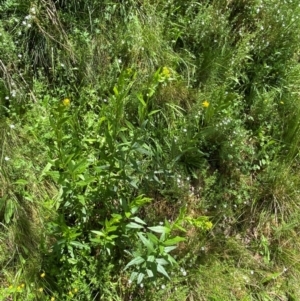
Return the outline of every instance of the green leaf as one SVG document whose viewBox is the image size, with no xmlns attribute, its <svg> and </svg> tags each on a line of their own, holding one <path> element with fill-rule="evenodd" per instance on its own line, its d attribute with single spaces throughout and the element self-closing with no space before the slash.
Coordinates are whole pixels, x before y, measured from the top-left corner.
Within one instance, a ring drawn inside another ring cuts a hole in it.
<svg viewBox="0 0 300 301">
<path fill-rule="evenodd" d="M 174 259 L 176 258 L 174 258 L 169 254 L 167 254 L 167 258 L 169 263 L 172 265 L 178 265 L 177 261 Z"/>
<path fill-rule="evenodd" d="M 158 239 L 155 235 L 151 233 L 147 233 L 148 238 L 150 239 L 152 243 L 156 245 L 157 243 L 158 245 L 159 240 Z"/>
<path fill-rule="evenodd" d="M 177 248 L 177 246 L 167 246 L 169 247 L 165 247 L 164 250 L 165 253 L 168 253 Z"/>
<path fill-rule="evenodd" d="M 176 237 L 169 239 L 165 241 L 164 240 L 164 245 L 169 246 L 176 244 L 180 242 L 185 241 L 185 238 L 177 236 Z"/>
<path fill-rule="evenodd" d="M 157 267 L 157 271 L 165 276 L 169 279 L 170 279 L 169 275 L 168 274 L 162 265 L 158 264 Z"/>
<path fill-rule="evenodd" d="M 138 184 L 138 180 L 134 180 L 130 182 L 130 185 L 134 187 L 136 189 L 138 189 L 137 182 Z"/>
<path fill-rule="evenodd" d="M 167 265 L 170 263 L 163 258 L 156 258 L 155 260 L 158 264 L 163 265 Z"/>
<path fill-rule="evenodd" d="M 161 111 L 162 110 L 157 110 L 159 109 L 155 110 L 154 110 L 149 113 L 148 116 L 150 116 L 157 113 Z"/>
<path fill-rule="evenodd" d="M 70 244 L 78 248 L 83 249 L 89 249 L 89 246 L 87 244 L 83 244 L 77 241 L 71 241 Z"/>
<path fill-rule="evenodd" d="M 138 217 L 135 217 L 131 218 L 131 219 L 138 223 L 145 225 L 147 224 L 143 221 L 143 220 Z"/>
<path fill-rule="evenodd" d="M 147 261 L 150 262 L 154 262 L 155 260 L 155 259 L 154 255 L 151 255 L 147 257 Z"/>
<path fill-rule="evenodd" d="M 138 229 L 142 229 L 144 227 L 142 226 L 141 225 L 134 222 L 130 222 L 130 223 L 126 225 L 126 228 Z"/>
<path fill-rule="evenodd" d="M 14 213 L 15 207 L 15 206 L 12 200 L 10 199 L 8 199 L 6 203 L 5 210 L 4 219 L 6 223 L 9 223 Z"/>
<path fill-rule="evenodd" d="M 144 245 L 147 247 L 148 251 L 154 252 L 153 244 L 152 244 L 150 240 L 146 239 L 142 234 L 143 233 L 139 232 L 137 234 Z"/>
<path fill-rule="evenodd" d="M 45 176 L 50 169 L 51 169 L 52 165 L 50 162 L 49 163 L 48 162 L 42 171 L 39 177 L 39 180 L 41 180 L 43 176 Z"/>
<path fill-rule="evenodd" d="M 140 284 L 142 281 L 145 275 L 144 273 L 139 273 L 138 276 L 137 280 L 137 284 Z"/>
<path fill-rule="evenodd" d="M 115 95 L 118 96 L 119 94 L 119 92 L 116 86 L 113 88 L 113 90 Z"/>
<path fill-rule="evenodd" d="M 152 271 L 153 270 L 146 269 L 146 271 L 148 275 L 148 277 L 152 278 L 153 276 L 154 278 L 154 275 Z"/>
<path fill-rule="evenodd" d="M 90 231 L 99 236 L 105 236 L 105 234 L 101 231 L 92 230 Z"/>
<path fill-rule="evenodd" d="M 164 226 L 156 226 L 152 227 L 149 227 L 147 228 L 154 232 L 163 234 L 171 232 L 170 231 L 170 229 Z"/>
<path fill-rule="evenodd" d="M 124 270 L 125 270 L 129 267 L 133 265 L 139 265 L 145 261 L 145 259 L 140 256 L 137 257 L 132 260 L 126 265 Z"/>
<path fill-rule="evenodd" d="M 130 278 L 131 281 L 133 282 L 137 277 L 138 273 L 136 272 L 132 272 Z"/>
<path fill-rule="evenodd" d="M 28 183 L 29 182 L 23 179 L 19 179 L 15 182 L 14 183 L 14 184 L 21 185 L 27 185 Z"/>
</svg>

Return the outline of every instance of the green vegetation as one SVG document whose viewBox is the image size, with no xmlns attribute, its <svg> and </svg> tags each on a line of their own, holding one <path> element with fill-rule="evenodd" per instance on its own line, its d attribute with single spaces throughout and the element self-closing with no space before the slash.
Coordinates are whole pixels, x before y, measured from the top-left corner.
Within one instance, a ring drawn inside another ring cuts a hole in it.
<svg viewBox="0 0 300 301">
<path fill-rule="evenodd" d="M 299 178 L 300 116 L 299 90 L 300 84 L 300 6 L 297 0 L 203 0 L 195 1 L 71 0 L 2 0 L 0 6 L 0 277 L 0 300 L 43 300 L 168 301 L 300 300 L 300 240 L 299 235 L 300 215 Z"/>
</svg>

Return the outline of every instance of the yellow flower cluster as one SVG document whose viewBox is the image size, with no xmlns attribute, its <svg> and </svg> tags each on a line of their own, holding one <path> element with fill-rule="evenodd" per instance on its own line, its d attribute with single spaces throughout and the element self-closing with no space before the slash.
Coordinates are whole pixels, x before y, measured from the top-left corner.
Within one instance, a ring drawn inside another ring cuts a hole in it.
<svg viewBox="0 0 300 301">
<path fill-rule="evenodd" d="M 169 69 L 170 68 L 164 67 L 163 68 L 161 74 L 162 76 L 166 78 L 170 78 L 171 77 L 171 73 Z"/>
<path fill-rule="evenodd" d="M 213 225 L 211 221 L 207 221 L 206 223 L 205 221 L 205 226 L 206 230 L 210 230 L 211 229 Z"/>
</svg>

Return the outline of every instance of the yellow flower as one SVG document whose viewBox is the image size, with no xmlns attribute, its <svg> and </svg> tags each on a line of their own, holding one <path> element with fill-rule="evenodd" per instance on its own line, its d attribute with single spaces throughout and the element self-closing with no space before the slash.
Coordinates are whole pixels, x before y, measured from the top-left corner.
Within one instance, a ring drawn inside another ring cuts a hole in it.
<svg viewBox="0 0 300 301">
<path fill-rule="evenodd" d="M 161 71 L 162 76 L 166 77 L 164 78 L 169 78 L 171 76 L 171 72 L 170 71 L 167 67 L 163 67 L 162 72 Z"/>
<path fill-rule="evenodd" d="M 284 104 L 284 102 L 282 101 L 280 101 L 280 104 Z"/>
<path fill-rule="evenodd" d="M 24 282 L 23 284 L 22 282 L 21 287 L 24 288 L 25 286 Z"/>
<path fill-rule="evenodd" d="M 208 108 L 210 104 L 206 99 L 202 104 L 204 108 Z"/>
<path fill-rule="evenodd" d="M 208 221 L 206 222 L 205 223 L 205 227 L 207 230 L 211 229 L 213 225 L 212 222 Z"/>
<path fill-rule="evenodd" d="M 65 98 L 63 101 L 63 105 L 67 107 L 68 106 L 70 105 L 70 99 L 69 98 Z"/>
<path fill-rule="evenodd" d="M 9 289 L 12 289 L 14 287 L 11 285 L 10 284 Z"/>
<path fill-rule="evenodd" d="M 75 287 L 74 292 L 77 293 L 78 291 L 77 287 L 76 289 Z"/>
<path fill-rule="evenodd" d="M 55 301 L 55 298 L 53 297 L 49 300 L 51 301 Z"/>
<path fill-rule="evenodd" d="M 39 292 L 43 292 L 43 288 L 39 288 L 38 290 Z"/>
<path fill-rule="evenodd" d="M 45 273 L 43 273 L 40 275 L 43 279 L 45 277 Z"/>
</svg>

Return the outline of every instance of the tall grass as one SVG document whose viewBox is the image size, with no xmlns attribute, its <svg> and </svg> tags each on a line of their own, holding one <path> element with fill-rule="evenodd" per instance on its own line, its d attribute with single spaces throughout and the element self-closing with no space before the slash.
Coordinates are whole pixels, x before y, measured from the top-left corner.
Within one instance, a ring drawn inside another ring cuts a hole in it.
<svg viewBox="0 0 300 301">
<path fill-rule="evenodd" d="M 9 0 L 0 7 L 0 111 L 1 115 L 0 150 L 0 240 L 0 297 L 5 300 L 298 300 L 300 294 L 297 282 L 299 275 L 298 227 L 299 119 L 298 89 L 299 77 L 299 6 L 297 1 L 211 1 L 189 2 L 179 0 L 161 1 L 41 1 L 37 2 Z"/>
</svg>

